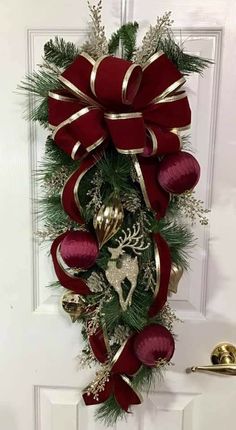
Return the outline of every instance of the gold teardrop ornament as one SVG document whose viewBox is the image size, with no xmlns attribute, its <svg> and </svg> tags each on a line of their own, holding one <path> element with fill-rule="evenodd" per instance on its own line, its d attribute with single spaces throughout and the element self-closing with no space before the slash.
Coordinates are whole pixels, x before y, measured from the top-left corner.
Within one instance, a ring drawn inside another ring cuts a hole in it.
<svg viewBox="0 0 236 430">
<path fill-rule="evenodd" d="M 124 215 L 123 207 L 118 197 L 113 195 L 109 199 L 106 204 L 102 205 L 98 212 L 94 217 L 93 221 L 93 225 L 96 233 L 100 248 L 109 240 L 115 235 L 123 223 Z"/>
<path fill-rule="evenodd" d="M 72 292 L 73 291 L 67 291 L 62 297 L 61 301 L 63 310 L 69 315 L 73 323 L 78 319 L 84 311 L 85 307 L 85 306 L 82 299 L 80 295 Z"/>
<path fill-rule="evenodd" d="M 173 293 L 177 293 L 178 287 L 179 282 L 182 277 L 183 273 L 183 269 L 180 267 L 178 267 L 174 264 L 172 264 L 171 269 L 169 284 L 168 290 Z"/>
</svg>

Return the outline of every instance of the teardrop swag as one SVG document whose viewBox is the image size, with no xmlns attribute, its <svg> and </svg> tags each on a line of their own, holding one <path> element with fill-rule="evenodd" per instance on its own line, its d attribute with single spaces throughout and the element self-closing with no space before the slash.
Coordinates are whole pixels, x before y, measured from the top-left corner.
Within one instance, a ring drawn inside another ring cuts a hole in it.
<svg viewBox="0 0 236 430">
<path fill-rule="evenodd" d="M 139 391 L 144 390 L 168 365 L 174 353 L 173 325 L 177 318 L 167 302 L 168 290 L 175 293 L 183 272 L 188 266 L 188 247 L 193 244 L 193 235 L 189 225 L 188 214 L 192 223 L 199 219 L 202 225 L 207 223 L 206 212 L 194 195 L 193 189 L 199 180 L 200 168 L 196 159 L 186 151 L 189 138 L 185 131 L 190 127 L 191 113 L 187 95 L 184 89 L 186 78 L 192 72 L 200 73 L 211 63 L 205 59 L 187 54 L 175 41 L 171 28 L 170 13 L 163 14 L 147 32 L 140 47 L 136 47 L 137 22 L 125 24 L 107 40 L 101 18 L 101 0 L 97 6 L 89 6 L 92 23 L 88 40 L 80 47 L 57 37 L 44 46 L 44 61 L 41 68 L 22 82 L 21 88 L 39 96 L 40 102 L 35 105 L 31 113 L 31 119 L 37 121 L 49 130 L 43 165 L 38 179 L 42 182 L 44 195 L 39 203 L 42 207 L 45 225 L 38 235 L 52 241 L 51 254 L 57 280 L 54 284 L 65 288 L 62 299 L 62 308 L 70 315 L 72 322 L 78 321 L 82 324 L 83 348 L 80 360 L 81 366 L 99 363 L 100 368 L 91 384 L 85 388 L 83 396 L 86 405 L 100 405 L 96 416 L 107 424 L 112 424 L 142 400 Z M 122 58 L 116 54 L 122 44 Z"/>
</svg>

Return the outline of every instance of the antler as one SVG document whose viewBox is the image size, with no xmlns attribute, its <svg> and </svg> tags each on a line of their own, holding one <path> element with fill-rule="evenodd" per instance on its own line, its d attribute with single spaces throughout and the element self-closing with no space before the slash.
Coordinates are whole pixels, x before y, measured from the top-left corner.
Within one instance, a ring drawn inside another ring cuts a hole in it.
<svg viewBox="0 0 236 430">
<path fill-rule="evenodd" d="M 140 235 L 140 225 L 141 224 L 137 223 L 133 225 L 132 230 L 129 228 L 127 228 L 127 231 L 122 230 L 123 237 L 121 236 L 117 239 L 115 240 L 117 241 L 119 245 L 118 247 L 121 251 L 125 248 L 132 248 L 133 252 L 137 255 L 141 255 L 141 251 L 145 250 L 146 249 L 150 246 L 150 243 L 149 243 L 145 245 L 142 235 Z"/>
</svg>

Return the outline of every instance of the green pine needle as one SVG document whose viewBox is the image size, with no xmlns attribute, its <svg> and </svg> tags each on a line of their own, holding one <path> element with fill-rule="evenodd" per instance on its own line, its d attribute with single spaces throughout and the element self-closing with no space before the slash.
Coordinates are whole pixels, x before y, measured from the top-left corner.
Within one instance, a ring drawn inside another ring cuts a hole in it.
<svg viewBox="0 0 236 430">
<path fill-rule="evenodd" d="M 126 413 L 118 404 L 115 399 L 114 395 L 113 395 L 108 398 L 108 400 L 103 403 L 97 410 L 95 416 L 98 421 L 102 422 L 107 426 L 112 426 L 116 424 L 118 420 L 125 418 L 126 414 Z"/>
<path fill-rule="evenodd" d="M 47 67 L 46 68 L 42 67 L 39 71 L 35 71 L 31 74 L 28 74 L 18 87 L 19 90 L 24 92 L 33 96 L 33 102 L 32 107 L 29 112 L 28 118 L 34 121 L 38 121 L 42 125 L 45 127 L 48 127 L 48 95 L 49 91 L 54 90 L 61 87 L 60 81 L 58 80 L 58 76 L 55 71 L 49 71 Z"/>
<path fill-rule="evenodd" d="M 56 73 L 50 73 L 47 69 L 41 68 L 41 69 L 32 73 L 27 75 L 18 88 L 27 93 L 29 93 L 42 98 L 48 98 L 48 92 L 62 86 L 61 85 Z"/>
<path fill-rule="evenodd" d="M 112 34 L 112 35 L 108 44 L 109 55 L 110 54 L 115 54 L 117 51 L 121 42 L 123 53 L 122 57 L 128 60 L 131 60 L 136 46 L 136 37 L 138 29 L 139 26 L 137 22 L 132 23 L 130 22 L 128 23 L 123 25 L 119 30 Z"/>
<path fill-rule="evenodd" d="M 44 55 L 46 60 L 52 64 L 56 66 L 61 68 L 65 68 L 69 66 L 79 54 L 79 50 L 74 43 L 70 42 L 66 42 L 63 38 L 60 38 L 56 36 L 54 40 L 50 39 L 44 46 Z"/>
<path fill-rule="evenodd" d="M 184 52 L 184 47 L 177 44 L 173 37 L 169 34 L 168 36 L 162 39 L 162 37 L 159 41 L 156 51 L 162 50 L 167 56 L 176 66 L 183 74 L 188 75 L 194 72 L 197 73 L 202 74 L 205 68 L 209 67 L 212 63 L 212 60 L 202 58 L 198 56 L 191 55 Z"/>
</svg>

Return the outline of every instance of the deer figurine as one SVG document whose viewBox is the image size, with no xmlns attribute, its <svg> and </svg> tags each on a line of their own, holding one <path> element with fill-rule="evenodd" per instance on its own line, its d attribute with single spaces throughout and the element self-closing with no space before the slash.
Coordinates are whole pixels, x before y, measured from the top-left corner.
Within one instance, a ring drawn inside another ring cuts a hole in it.
<svg viewBox="0 0 236 430">
<path fill-rule="evenodd" d="M 149 244 L 145 245 L 142 238 L 140 235 L 140 224 L 136 223 L 133 227 L 133 232 L 129 227 L 126 232 L 122 231 L 123 236 L 121 236 L 117 239 L 118 245 L 116 248 L 108 248 L 111 255 L 106 272 L 106 278 L 110 284 L 118 294 L 120 305 L 123 311 L 126 311 L 132 302 L 132 296 L 137 284 L 137 279 L 139 271 L 138 260 L 137 256 L 141 254 L 141 252 L 149 247 Z M 126 298 L 124 297 L 124 293 L 122 288 L 122 284 L 125 279 L 129 280 L 131 284 L 130 289 Z M 127 248 L 131 249 L 136 254 L 135 258 L 124 252 Z"/>
</svg>

